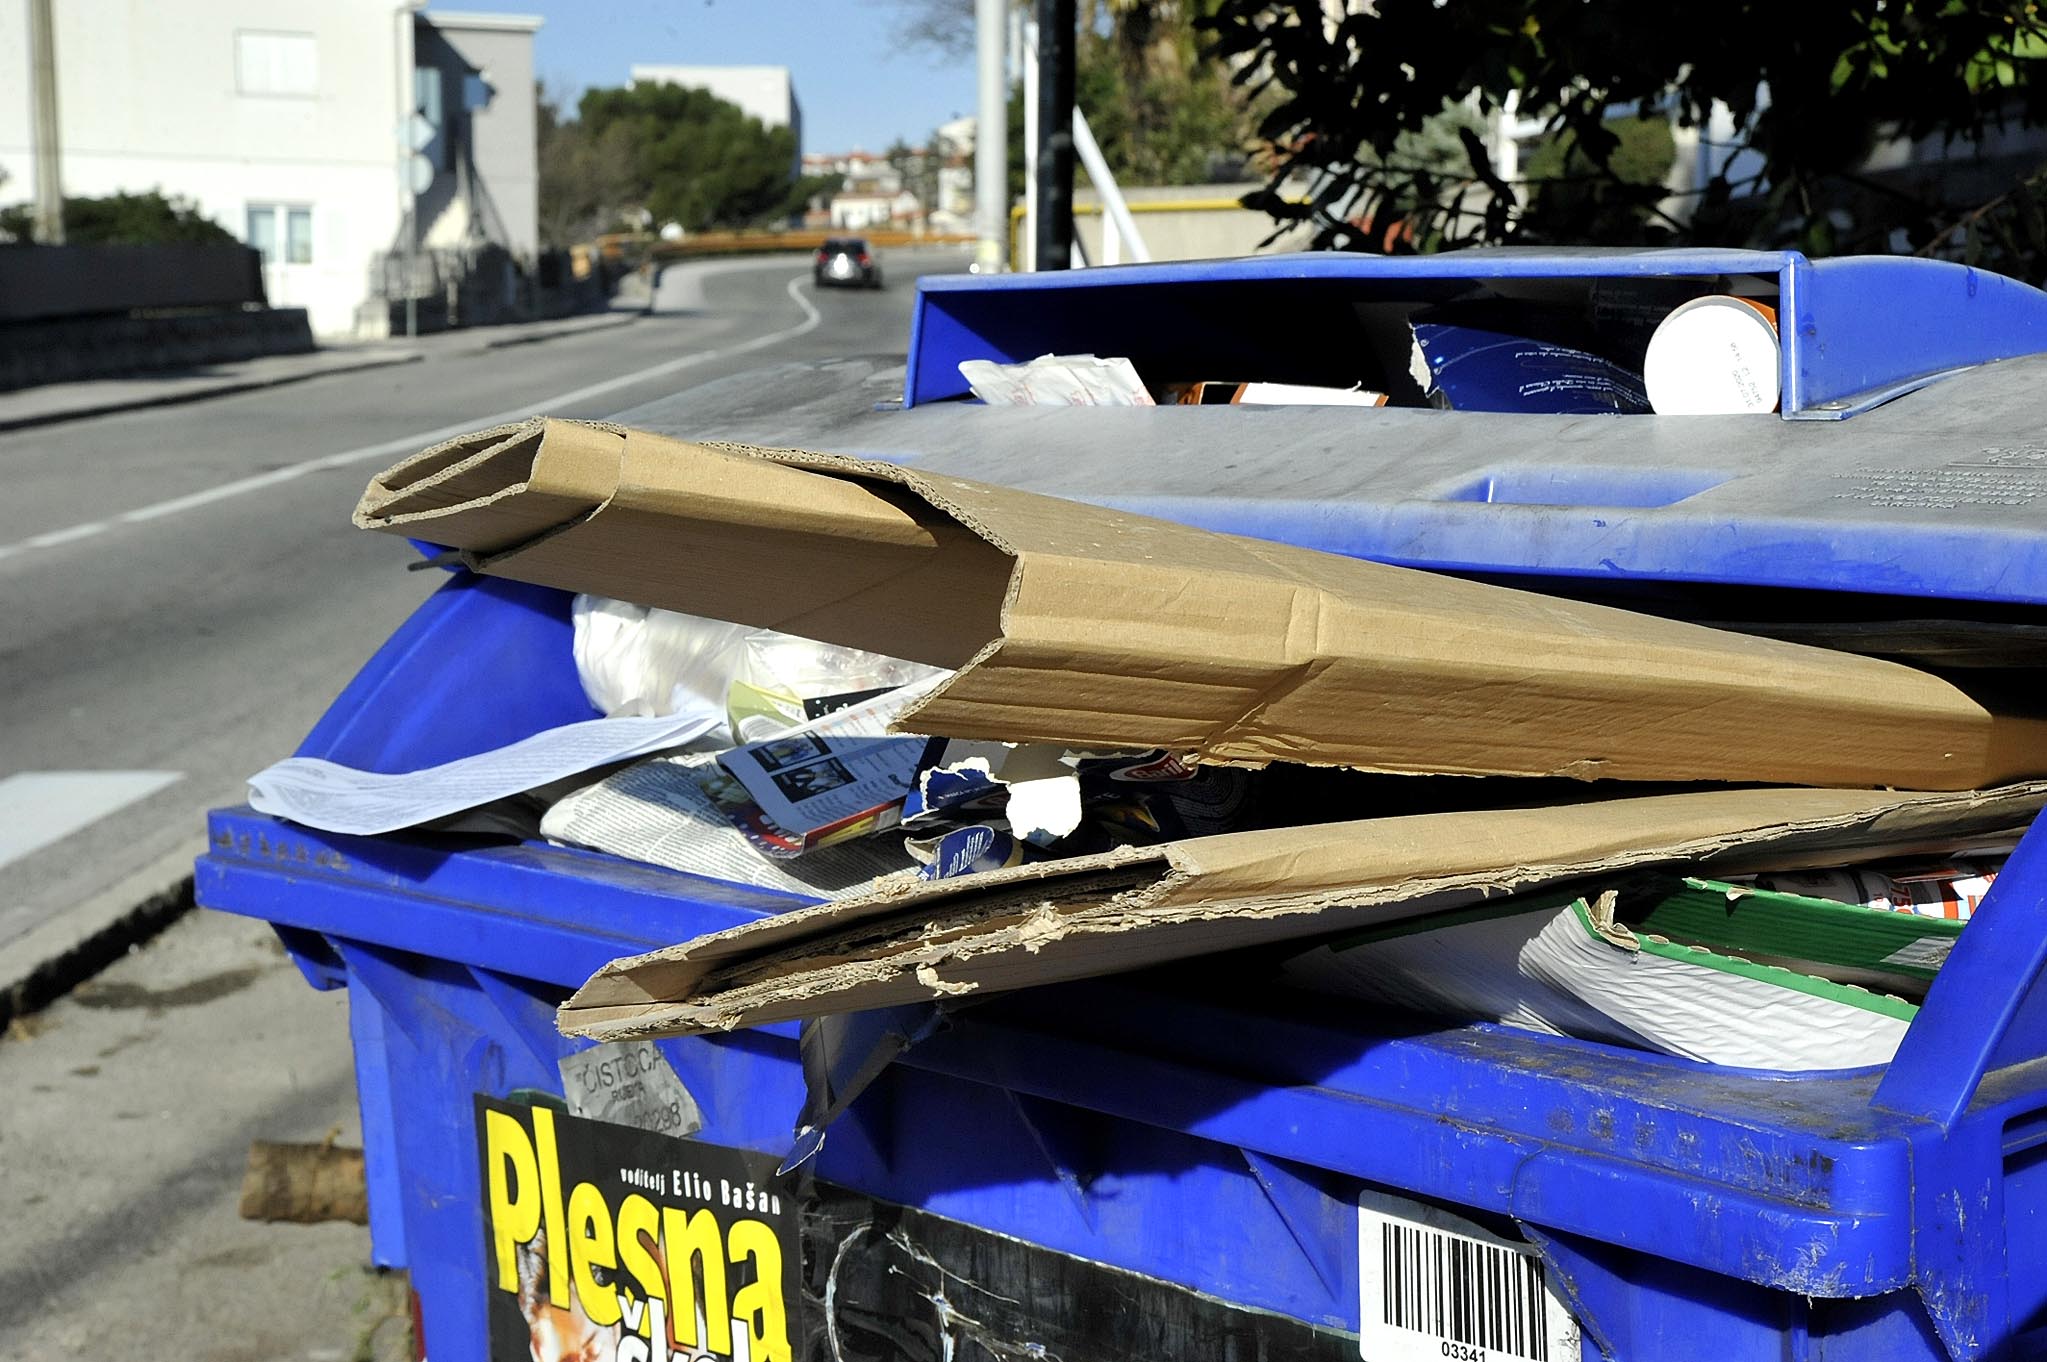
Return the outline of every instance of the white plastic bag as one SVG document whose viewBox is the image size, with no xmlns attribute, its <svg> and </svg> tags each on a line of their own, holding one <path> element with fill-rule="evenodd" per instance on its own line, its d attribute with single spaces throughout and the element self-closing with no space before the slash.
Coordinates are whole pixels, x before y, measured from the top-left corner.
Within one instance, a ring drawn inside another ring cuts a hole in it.
<svg viewBox="0 0 2047 1362">
<path fill-rule="evenodd" d="M 727 713 L 733 742 L 754 742 L 875 692 L 939 675 L 939 668 L 781 633 L 580 594 L 572 605 L 575 662 L 587 697 L 609 717 L 669 714 L 704 703 Z"/>
<path fill-rule="evenodd" d="M 725 708 L 730 683 L 742 661 L 746 640 L 755 629 L 588 595 L 576 595 L 572 605 L 574 657 L 583 688 L 591 703 L 608 717 L 659 715 L 685 709 L 692 697 L 719 711 Z"/>
</svg>

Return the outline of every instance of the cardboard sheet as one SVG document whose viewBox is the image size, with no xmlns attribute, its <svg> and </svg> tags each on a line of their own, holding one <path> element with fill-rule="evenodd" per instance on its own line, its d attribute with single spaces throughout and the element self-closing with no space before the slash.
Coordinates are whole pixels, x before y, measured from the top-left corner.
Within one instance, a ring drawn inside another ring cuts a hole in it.
<svg viewBox="0 0 2047 1362">
<path fill-rule="evenodd" d="M 1384 771 L 1965 790 L 2047 773 L 2047 720 L 1995 713 L 1950 682 L 1905 666 L 1237 537 L 897 466 L 820 454 L 692 444 L 606 426 L 538 420 L 455 439 L 398 464 L 373 480 L 355 516 L 359 525 L 450 545 L 475 570 L 842 643 L 961 670 L 900 720 L 905 731 L 961 738 L 1175 752 L 1213 763 L 1299 762 Z"/>
<path fill-rule="evenodd" d="M 1722 872 L 1840 863 L 1879 848 L 1899 855 L 2028 825 L 2047 797 L 2047 782 L 1982 793 L 1904 794 L 1801 789 L 1715 791 L 1580 803 L 1562 807 L 1428 814 L 1203 838 L 909 885 L 777 916 L 604 967 L 569 1000 L 558 1017 L 564 1033 L 605 1039 L 697 1032 L 1102 975 L 1235 947 L 1346 930 L 1548 884 L 1595 882 L 1600 875 L 1653 863 Z"/>
</svg>

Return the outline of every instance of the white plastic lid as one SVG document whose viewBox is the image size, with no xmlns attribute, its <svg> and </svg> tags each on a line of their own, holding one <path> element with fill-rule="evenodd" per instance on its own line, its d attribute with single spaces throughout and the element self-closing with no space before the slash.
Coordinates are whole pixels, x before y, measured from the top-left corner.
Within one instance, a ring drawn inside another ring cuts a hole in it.
<svg viewBox="0 0 2047 1362">
<path fill-rule="evenodd" d="M 1687 302 L 1668 315 L 1650 339 L 1644 366 L 1644 385 L 1653 410 L 1662 415 L 1700 415 L 1766 413 L 1776 409 L 1780 399 L 1779 342 L 1774 323 L 1764 310 L 1732 296 L 1713 296 Z"/>
</svg>

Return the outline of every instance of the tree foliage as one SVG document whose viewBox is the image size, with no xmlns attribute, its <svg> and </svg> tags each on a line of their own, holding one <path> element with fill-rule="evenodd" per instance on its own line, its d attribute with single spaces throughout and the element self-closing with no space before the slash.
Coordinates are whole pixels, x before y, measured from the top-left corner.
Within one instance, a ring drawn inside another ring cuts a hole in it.
<svg viewBox="0 0 2047 1362">
<path fill-rule="evenodd" d="M 942 58 L 972 60 L 976 49 L 976 0 L 871 0 L 893 12 L 896 43 L 901 47 L 926 50 Z"/>
<path fill-rule="evenodd" d="M 884 151 L 883 158 L 899 176 L 903 188 L 915 196 L 926 216 L 937 206 L 939 174 L 946 152 L 941 140 L 934 135 L 926 148 L 914 148 L 899 137 Z"/>
<path fill-rule="evenodd" d="M 1232 82 L 1228 69 L 1203 60 L 1195 24 L 1215 0 L 1079 0 L 1075 55 L 1077 106 L 1084 112 L 1111 172 L 1125 184 L 1198 184 L 1241 175 L 1257 121 L 1246 93 Z M 880 0 L 897 12 L 899 40 L 953 59 L 970 57 L 974 49 L 975 0 Z M 1012 192 L 1022 192 L 1022 93 L 1012 88 L 1008 109 Z"/>
<path fill-rule="evenodd" d="M 1212 5 L 1191 0 L 1083 0 L 1076 56 L 1078 73 L 1092 73 L 1090 97 L 1080 100 L 1112 171 L 1122 180 L 1137 184 L 1196 184 L 1241 176 L 1256 125 L 1249 100 L 1222 65 L 1203 60 L 1194 23 Z"/>
<path fill-rule="evenodd" d="M 1567 134 L 1547 138 L 1527 159 L 1521 173 L 1525 231 L 1545 230 L 1555 238 L 1594 241 L 1632 241 L 1663 232 L 1665 224 L 1656 205 L 1672 170 L 1677 148 L 1668 117 L 1651 115 L 1608 119 L 1604 126 L 1616 139 L 1604 167 L 1597 163 Z"/>
<path fill-rule="evenodd" d="M 558 108 L 543 100 L 540 128 L 539 165 L 542 231 L 549 244 L 562 245 L 619 225 L 629 214 L 644 212 L 657 224 L 675 222 L 687 231 L 755 225 L 785 217 L 799 208 L 811 186 L 797 182 L 795 136 L 787 127 L 769 128 L 734 105 L 702 89 L 650 83 L 621 88 L 594 88 L 584 92 L 574 120 L 563 119 Z"/>
<path fill-rule="evenodd" d="M 1259 131 L 1274 149 L 1275 169 L 1263 205 L 1283 222 L 1313 221 L 1322 245 L 1369 247 L 1363 223 L 1399 216 L 1410 226 L 1402 240 L 1425 247 L 1520 239 L 1667 240 L 1881 250 L 1901 230 L 1916 243 L 1935 239 L 1948 206 L 1873 188 L 1862 166 L 1879 139 L 1926 139 L 1968 146 L 2007 122 L 2034 124 L 2047 114 L 2047 20 L 2031 0 L 1859 0 L 1806 6 L 1733 0 L 1681 22 L 1653 22 L 1626 0 L 1382 0 L 1366 5 L 1307 0 L 1218 0 L 1202 25 L 1245 88 L 1273 100 Z M 1442 177 L 1402 160 L 1399 142 L 1456 104 L 1492 117 L 1514 96 L 1564 150 L 1546 184 L 1508 183 L 1496 172 L 1483 136 L 1463 135 L 1459 173 Z M 1706 127 L 1718 105 L 1731 120 L 1734 141 L 1754 154 L 1723 168 L 1672 214 L 1661 182 L 1632 182 L 1615 171 L 1629 115 Z M 1572 181 L 1598 192 L 1551 192 Z"/>
<path fill-rule="evenodd" d="M 544 88 L 538 92 L 537 155 L 539 235 L 544 245 L 561 249 L 619 227 L 621 210 L 633 205 L 629 171 L 635 155 L 626 129 L 620 127 L 600 139 L 573 118 L 565 118 L 559 102 Z"/>
<path fill-rule="evenodd" d="M 238 244 L 238 237 L 202 214 L 191 201 L 152 190 L 144 193 L 124 193 L 101 197 L 66 197 L 62 209 L 67 244 L 86 245 L 114 244 L 141 245 L 176 243 L 199 244 Z M 32 239 L 34 215 L 33 205 L 23 204 L 0 209 L 0 238 L 24 244 Z"/>
</svg>

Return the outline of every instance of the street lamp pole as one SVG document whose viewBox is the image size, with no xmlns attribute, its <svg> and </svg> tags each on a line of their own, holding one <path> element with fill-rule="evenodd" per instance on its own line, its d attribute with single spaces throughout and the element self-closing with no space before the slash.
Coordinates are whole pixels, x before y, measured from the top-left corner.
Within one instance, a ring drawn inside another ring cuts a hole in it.
<svg viewBox="0 0 2047 1362">
<path fill-rule="evenodd" d="M 36 194 L 34 215 L 36 242 L 48 245 L 64 245 L 63 198 L 53 23 L 51 0 L 28 0 L 33 97 Z"/>
<path fill-rule="evenodd" d="M 979 92 L 975 158 L 976 226 L 977 230 L 976 269 L 984 273 L 1000 272 L 1004 265 L 1007 218 L 1007 91 L 1004 68 L 1005 0 L 976 0 L 977 44 Z"/>
<path fill-rule="evenodd" d="M 1031 170 L 1036 185 L 1033 260 L 1035 268 L 1045 271 L 1070 267 L 1074 234 L 1072 207 L 1075 150 L 1074 129 L 1076 70 L 1076 0 L 1036 0 L 1037 40 L 1036 125 L 1042 142 L 1028 153 L 1034 158 Z"/>
</svg>

